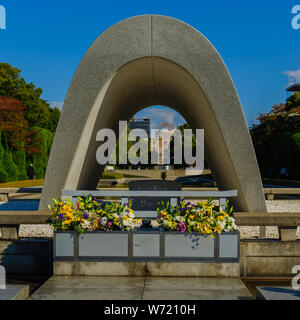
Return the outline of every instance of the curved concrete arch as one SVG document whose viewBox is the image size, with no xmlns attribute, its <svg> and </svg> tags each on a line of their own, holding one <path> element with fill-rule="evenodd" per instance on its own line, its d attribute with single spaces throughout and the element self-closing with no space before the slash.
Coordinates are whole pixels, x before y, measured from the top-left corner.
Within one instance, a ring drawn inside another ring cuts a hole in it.
<svg viewBox="0 0 300 320">
<path fill-rule="evenodd" d="M 238 196 L 234 203 L 236 209 L 243 211 L 267 211 L 258 167 L 251 139 L 237 93 L 228 71 L 216 49 L 200 32 L 181 21 L 169 17 L 154 15 L 145 15 L 127 19 L 113 26 L 100 35 L 84 56 L 74 76 L 65 100 L 50 156 L 39 210 L 45 209 L 52 197 L 60 197 L 61 189 L 95 189 L 103 168 L 96 161 L 96 150 L 99 145 L 96 141 L 96 132 L 102 128 L 111 128 L 117 130 L 118 120 L 128 120 L 139 110 L 152 105 L 164 105 L 174 108 L 188 121 L 193 128 L 203 128 L 205 132 L 205 156 L 213 172 L 220 189 L 238 189 Z"/>
</svg>

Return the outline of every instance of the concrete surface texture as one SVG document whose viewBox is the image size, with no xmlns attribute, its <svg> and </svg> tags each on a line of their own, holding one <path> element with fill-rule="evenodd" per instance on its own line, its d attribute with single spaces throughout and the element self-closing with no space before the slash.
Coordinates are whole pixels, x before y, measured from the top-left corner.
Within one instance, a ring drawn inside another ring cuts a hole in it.
<svg viewBox="0 0 300 320">
<path fill-rule="evenodd" d="M 217 51 L 207 39 L 197 30 L 181 21 L 169 17 L 154 15 L 144 15 L 127 19 L 111 27 L 101 34 L 84 56 L 73 78 L 67 94 L 53 144 L 47 170 L 46 177 L 39 210 L 46 209 L 52 197 L 60 197 L 62 188 L 87 190 L 95 189 L 104 167 L 96 163 L 96 151 L 100 144 L 96 140 L 96 134 L 100 128 L 110 128 L 118 131 L 118 120 L 129 120 L 139 110 L 152 105 L 166 105 L 178 111 L 188 122 L 192 128 L 205 130 L 205 156 L 221 190 L 238 189 L 238 196 L 235 201 L 235 209 L 241 211 L 266 211 L 262 185 L 253 146 L 237 93 L 228 71 Z"/>
<path fill-rule="evenodd" d="M 92 261 L 88 262 L 80 261 L 76 262 L 68 261 L 54 261 L 54 274 L 61 276 L 63 275 L 68 276 L 144 276 L 148 275 L 151 276 L 161 276 L 166 277 L 170 276 L 177 277 L 239 277 L 239 263 L 220 263 L 186 262 L 120 262 L 104 261 L 100 262 Z"/>
<path fill-rule="evenodd" d="M 33 300 L 132 300 L 225 300 L 252 299 L 252 296 L 240 279 L 236 278 L 178 278 L 174 277 L 170 278 L 166 277 L 96 277 L 63 277 L 55 276 L 51 278 L 29 298 Z"/>
<path fill-rule="evenodd" d="M 292 268 L 296 265 L 300 265 L 300 241 L 288 241 L 288 242 L 269 240 L 260 241 L 254 240 L 249 240 L 247 241 L 241 241 L 240 248 L 240 275 L 244 277 L 292 277 Z"/>
<path fill-rule="evenodd" d="M 8 284 L 6 287 L 6 289 L 0 289 L 0 301 L 3 300 L 26 300 L 29 296 L 29 287 L 28 285 L 14 284 Z"/>
<path fill-rule="evenodd" d="M 300 302 L 300 290 L 293 289 L 292 287 L 257 287 L 256 290 L 256 299 L 259 300 L 299 300 Z"/>
</svg>

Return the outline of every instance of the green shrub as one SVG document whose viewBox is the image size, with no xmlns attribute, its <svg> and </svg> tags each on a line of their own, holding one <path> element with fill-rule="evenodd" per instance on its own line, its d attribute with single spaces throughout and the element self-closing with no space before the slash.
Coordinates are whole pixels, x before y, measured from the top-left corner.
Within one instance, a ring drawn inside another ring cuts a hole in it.
<svg viewBox="0 0 300 320">
<path fill-rule="evenodd" d="M 18 177 L 18 166 L 14 163 L 13 158 L 12 152 L 10 150 L 6 150 L 4 151 L 3 166 L 5 171 L 7 172 L 8 176 L 6 181 L 16 181 Z"/>
<path fill-rule="evenodd" d="M 40 146 L 41 150 L 41 154 L 36 154 L 32 156 L 32 160 L 34 168 L 35 174 L 35 179 L 40 179 L 44 178 L 48 162 L 48 160 L 54 135 L 53 134 L 53 133 L 45 129 L 41 129 L 39 132 L 39 136 L 41 140 Z"/>
<path fill-rule="evenodd" d="M 27 175 L 26 160 L 26 156 L 24 148 L 23 150 L 19 150 L 13 153 L 13 159 L 16 164 L 18 167 L 18 175 L 17 180 L 23 180 L 27 179 Z"/>
</svg>

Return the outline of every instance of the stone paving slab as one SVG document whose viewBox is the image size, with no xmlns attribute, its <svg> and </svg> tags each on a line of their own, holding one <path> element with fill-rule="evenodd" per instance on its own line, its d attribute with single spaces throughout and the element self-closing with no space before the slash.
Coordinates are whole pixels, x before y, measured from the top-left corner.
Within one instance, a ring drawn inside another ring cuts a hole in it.
<svg viewBox="0 0 300 320">
<path fill-rule="evenodd" d="M 71 277 L 55 276 L 50 279 L 29 298 L 33 300 L 210 300 L 225 300 L 252 299 L 252 296 L 241 280 L 238 278 L 213 278 L 159 277 L 123 277 L 85 276 Z"/>
<path fill-rule="evenodd" d="M 9 284 L 6 287 L 6 289 L 0 289 L 0 300 L 26 300 L 29 296 L 29 285 Z"/>
<path fill-rule="evenodd" d="M 291 287 L 257 287 L 256 290 L 256 296 L 257 300 L 299 300 L 300 302 L 300 290 L 296 290 Z"/>
</svg>

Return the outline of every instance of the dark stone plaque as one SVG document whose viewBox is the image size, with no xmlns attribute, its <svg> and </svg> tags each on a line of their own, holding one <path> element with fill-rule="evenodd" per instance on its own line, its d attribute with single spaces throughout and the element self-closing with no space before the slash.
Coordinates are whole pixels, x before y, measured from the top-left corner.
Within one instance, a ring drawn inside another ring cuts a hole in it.
<svg viewBox="0 0 300 320">
<path fill-rule="evenodd" d="M 137 181 L 133 181 L 129 182 L 129 191 L 145 191 L 145 193 L 148 191 L 181 191 L 181 182 L 174 181 L 158 180 L 141 180 Z M 160 202 L 164 201 L 165 203 L 169 201 L 170 203 L 170 197 L 138 197 L 132 199 L 132 209 L 142 211 L 156 211 L 159 203 Z"/>
</svg>

